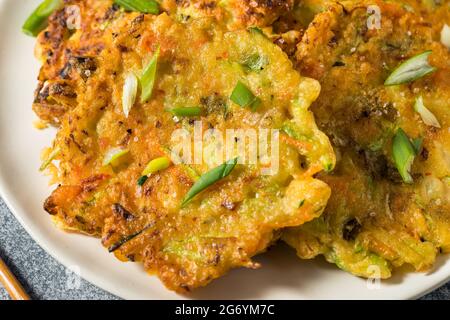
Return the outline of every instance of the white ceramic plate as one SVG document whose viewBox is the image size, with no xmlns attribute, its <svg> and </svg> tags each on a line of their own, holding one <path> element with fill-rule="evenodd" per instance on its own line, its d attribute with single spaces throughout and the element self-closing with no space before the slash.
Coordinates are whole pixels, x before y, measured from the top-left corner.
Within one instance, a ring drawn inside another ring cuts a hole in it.
<svg viewBox="0 0 450 320">
<path fill-rule="evenodd" d="M 138 264 L 119 262 L 103 248 L 98 240 L 79 235 L 64 233 L 54 228 L 49 217 L 42 208 L 43 201 L 52 190 L 47 183 L 48 179 L 38 172 L 40 151 L 44 146 L 48 146 L 54 134 L 53 130 L 38 131 L 33 126 L 33 122 L 36 118 L 31 109 L 31 105 L 39 67 L 33 55 L 35 40 L 21 33 L 21 25 L 32 10 L 39 4 L 40 0 L 0 0 L 0 87 L 0 187 L 1 195 L 17 218 L 33 238 L 50 254 L 67 267 L 78 268 L 82 277 L 94 284 L 118 296 L 129 299 L 342 299 L 404 299 L 418 297 L 446 282 L 450 277 L 450 260 L 443 256 L 438 259 L 435 269 L 429 274 L 397 273 L 395 277 L 382 283 L 379 289 L 367 285 L 366 281 L 349 275 L 320 259 L 312 261 L 302 261 L 296 258 L 294 251 L 282 244 L 256 259 L 264 266 L 258 270 L 234 270 L 221 279 L 215 281 L 206 288 L 200 289 L 187 296 L 180 296 L 165 289 L 156 277 L 148 276 Z"/>
</svg>

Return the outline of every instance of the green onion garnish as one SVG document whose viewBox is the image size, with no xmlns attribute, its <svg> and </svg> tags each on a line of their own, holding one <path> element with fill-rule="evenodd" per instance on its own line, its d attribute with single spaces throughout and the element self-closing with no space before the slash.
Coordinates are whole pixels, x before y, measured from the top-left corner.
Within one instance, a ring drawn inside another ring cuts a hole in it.
<svg viewBox="0 0 450 320">
<path fill-rule="evenodd" d="M 250 107 L 254 112 L 261 102 L 261 100 L 257 97 L 240 81 L 238 81 L 230 97 L 231 101 L 232 101 L 242 107 Z"/>
<path fill-rule="evenodd" d="M 445 46 L 450 49 L 450 27 L 446 24 L 445 23 L 441 31 L 441 43 Z"/>
<path fill-rule="evenodd" d="M 117 148 L 113 148 L 109 150 L 108 151 L 105 155 L 103 162 L 103 166 L 106 166 L 110 164 L 115 165 L 113 164 L 117 164 L 118 160 L 130 152 L 129 151 L 129 150 L 118 147 Z"/>
<path fill-rule="evenodd" d="M 197 181 L 200 177 L 196 170 L 187 164 L 183 163 L 183 160 L 177 153 L 166 147 L 163 147 L 163 149 L 168 156 L 169 156 L 171 160 L 174 164 L 178 164 L 183 168 L 185 172 L 193 181 Z"/>
<path fill-rule="evenodd" d="M 28 18 L 23 25 L 22 30 L 27 35 L 36 37 L 40 32 L 46 28 L 49 16 L 55 11 L 62 7 L 64 1 L 60 0 L 45 0 L 40 4 Z"/>
<path fill-rule="evenodd" d="M 147 225 L 141 230 L 137 232 L 123 238 L 116 243 L 109 247 L 108 250 L 111 253 L 117 250 L 125 244 L 130 241 L 139 236 L 149 229 L 155 226 L 155 222 L 152 222 Z"/>
<path fill-rule="evenodd" d="M 125 79 L 123 88 L 122 97 L 122 105 L 123 111 L 125 116 L 128 117 L 130 111 L 135 102 L 137 94 L 138 86 L 138 80 L 136 76 L 133 72 L 129 72 L 131 73 L 128 73 Z"/>
<path fill-rule="evenodd" d="M 58 155 L 60 152 L 60 148 L 58 147 L 54 149 L 53 149 L 50 153 L 46 159 L 42 164 L 39 169 L 39 171 L 44 171 L 50 164 Z"/>
<path fill-rule="evenodd" d="M 235 159 L 230 160 L 219 166 L 204 174 L 199 178 L 188 192 L 181 203 L 181 207 L 183 207 L 187 204 L 199 193 L 218 181 L 226 177 L 230 174 L 237 164 L 238 158 L 233 158 Z"/>
<path fill-rule="evenodd" d="M 251 33 L 260 35 L 265 36 L 263 32 L 260 28 L 255 26 L 252 26 L 248 28 L 248 31 Z"/>
<path fill-rule="evenodd" d="M 291 122 L 287 122 L 285 123 L 284 123 L 281 129 L 282 131 L 290 137 L 298 140 L 302 140 L 302 138 L 294 127 L 292 123 Z"/>
<path fill-rule="evenodd" d="M 441 127 L 439 122 L 432 112 L 430 112 L 424 105 L 422 96 L 419 96 L 416 100 L 415 102 L 414 109 L 421 117 L 423 121 L 426 125 L 433 126 L 439 128 Z"/>
<path fill-rule="evenodd" d="M 157 1 L 153 0 L 115 0 L 114 2 L 124 8 L 125 10 L 142 12 L 143 13 L 155 14 L 159 14 L 159 5 Z"/>
<path fill-rule="evenodd" d="M 387 86 L 396 85 L 410 82 L 420 78 L 433 72 L 438 69 L 432 66 L 428 62 L 428 58 L 432 51 L 430 50 L 424 52 L 409 59 L 399 65 L 391 74 L 386 80 L 384 84 Z"/>
<path fill-rule="evenodd" d="M 165 157 L 159 157 L 149 162 L 146 167 L 142 173 L 143 176 L 148 176 L 158 171 L 164 170 L 170 166 L 170 162 L 169 158 Z"/>
<path fill-rule="evenodd" d="M 268 63 L 268 61 L 266 57 L 256 53 L 245 57 L 245 58 L 242 63 L 243 66 L 253 71 L 258 72 L 259 72 L 264 69 L 264 68 Z"/>
<path fill-rule="evenodd" d="M 202 109 L 199 107 L 180 107 L 176 108 L 169 109 L 165 110 L 167 111 L 178 117 L 191 117 L 200 116 L 202 112 Z"/>
<path fill-rule="evenodd" d="M 159 58 L 160 48 L 158 47 L 155 53 L 150 61 L 145 68 L 140 79 L 141 89 L 142 90 L 141 95 L 141 102 L 144 103 L 151 97 L 153 90 L 156 74 L 158 58 Z"/>
<path fill-rule="evenodd" d="M 424 138 L 423 137 L 419 137 L 417 138 L 416 138 L 411 141 L 416 153 L 416 155 L 420 154 L 421 150 L 422 152 L 422 147 Z"/>
<path fill-rule="evenodd" d="M 146 176 L 142 176 L 138 179 L 137 184 L 140 186 L 144 185 L 144 184 L 148 179 L 150 177 Z"/>
<path fill-rule="evenodd" d="M 412 183 L 413 181 L 410 171 L 416 154 L 415 148 L 406 134 L 400 127 L 396 133 L 393 140 L 393 147 L 392 151 L 395 164 L 402 178 L 405 183 Z"/>
</svg>

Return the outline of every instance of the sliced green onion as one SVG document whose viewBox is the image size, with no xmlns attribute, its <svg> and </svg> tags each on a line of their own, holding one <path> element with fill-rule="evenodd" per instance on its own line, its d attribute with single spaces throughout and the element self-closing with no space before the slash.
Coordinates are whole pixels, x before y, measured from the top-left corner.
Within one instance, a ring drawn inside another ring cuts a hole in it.
<svg viewBox="0 0 450 320">
<path fill-rule="evenodd" d="M 215 168 L 204 174 L 199 178 L 188 192 L 181 203 L 181 207 L 183 207 L 187 204 L 199 193 L 218 181 L 226 177 L 230 174 L 237 164 L 238 158 L 234 158 Z"/>
<path fill-rule="evenodd" d="M 142 173 L 143 176 L 148 176 L 158 171 L 163 170 L 169 167 L 170 166 L 170 162 L 169 158 L 165 157 L 161 157 L 153 160 L 148 163 L 146 167 Z"/>
<path fill-rule="evenodd" d="M 155 223 L 156 222 L 152 222 L 147 225 L 141 230 L 137 232 L 123 238 L 116 243 L 109 247 L 108 250 L 111 253 L 117 250 L 125 244 L 130 241 L 139 236 L 146 231 L 151 228 L 154 227 Z"/>
<path fill-rule="evenodd" d="M 397 85 L 410 82 L 420 78 L 433 72 L 438 69 L 432 66 L 428 62 L 428 57 L 433 51 L 429 50 L 413 57 L 400 64 L 391 74 L 386 80 L 384 84 L 387 86 Z"/>
<path fill-rule="evenodd" d="M 27 35 L 36 37 L 40 32 L 46 28 L 48 21 L 49 16 L 55 11 L 62 7 L 64 1 L 60 0 L 45 0 L 40 4 L 28 18 L 23 25 L 22 30 Z"/>
<path fill-rule="evenodd" d="M 178 117 L 191 117 L 200 116 L 202 112 L 202 109 L 199 107 L 180 107 L 176 108 L 169 109 L 165 110 L 167 111 Z"/>
<path fill-rule="evenodd" d="M 302 199 L 299 204 L 298 208 L 301 208 L 304 204 L 306 200 L 304 199 Z"/>
<path fill-rule="evenodd" d="M 294 125 L 290 122 L 285 122 L 287 123 L 284 123 L 281 129 L 282 131 L 283 132 L 288 135 L 288 136 L 297 140 L 301 140 L 302 138 L 297 131 L 293 126 Z"/>
<path fill-rule="evenodd" d="M 412 144 L 415 150 L 417 156 L 421 152 L 424 138 L 423 137 L 419 137 L 412 140 Z"/>
<path fill-rule="evenodd" d="M 432 112 L 430 112 L 424 105 L 422 96 L 419 96 L 416 100 L 415 102 L 414 109 L 421 117 L 424 123 L 427 125 L 439 128 L 441 127 L 439 122 Z"/>
<path fill-rule="evenodd" d="M 260 35 L 265 36 L 265 35 L 262 30 L 263 29 L 259 29 L 261 28 L 254 26 L 252 26 L 248 28 L 248 31 L 251 33 Z"/>
<path fill-rule="evenodd" d="M 114 2 L 122 7 L 127 10 L 132 11 L 136 11 L 144 13 L 155 14 L 159 14 L 160 11 L 158 2 L 154 0 L 115 0 Z"/>
<path fill-rule="evenodd" d="M 441 31 L 441 43 L 445 46 L 450 49 L 450 27 L 446 24 L 445 23 Z"/>
<path fill-rule="evenodd" d="M 135 102 L 137 94 L 138 86 L 138 80 L 136 76 L 133 72 L 131 72 L 126 76 L 123 88 L 122 98 L 122 102 L 123 112 L 126 117 L 128 117 L 130 111 Z"/>
<path fill-rule="evenodd" d="M 162 147 L 165 152 L 170 158 L 173 163 L 178 164 L 183 168 L 185 172 L 193 181 L 197 181 L 200 177 L 196 170 L 190 166 L 184 163 L 183 164 L 183 159 L 176 153 L 170 149 L 166 147 Z"/>
<path fill-rule="evenodd" d="M 156 76 L 158 57 L 159 59 L 160 48 L 158 47 L 155 53 L 150 61 L 145 68 L 140 79 L 141 89 L 142 90 L 141 95 L 141 102 L 144 103 L 150 98 L 152 94 Z"/>
<path fill-rule="evenodd" d="M 53 149 L 51 153 L 49 154 L 47 158 L 42 164 L 39 169 L 39 171 L 44 171 L 50 164 L 58 155 L 60 152 L 60 148 L 56 147 L 58 148 Z"/>
<path fill-rule="evenodd" d="M 261 100 L 257 97 L 240 81 L 238 81 L 230 97 L 231 101 L 232 101 L 242 107 L 250 107 L 254 112 L 261 102 Z"/>
<path fill-rule="evenodd" d="M 413 181 L 410 171 L 416 154 L 415 148 L 406 134 L 400 127 L 396 133 L 393 140 L 393 156 L 395 164 L 402 178 L 405 183 L 412 183 Z"/>
<path fill-rule="evenodd" d="M 121 158 L 130 152 L 129 151 L 129 150 L 118 147 L 108 150 L 108 151 L 105 155 L 103 162 L 103 165 L 106 166 L 110 164 L 116 164 L 120 158 Z"/>
<path fill-rule="evenodd" d="M 253 71 L 258 72 L 259 72 L 264 69 L 264 68 L 268 63 L 268 61 L 266 57 L 259 54 L 253 54 L 251 55 L 246 57 L 242 63 L 243 66 Z"/>
<path fill-rule="evenodd" d="M 142 176 L 138 179 L 137 183 L 139 186 L 143 186 L 148 179 L 149 177 L 145 175 L 146 176 Z"/>
</svg>

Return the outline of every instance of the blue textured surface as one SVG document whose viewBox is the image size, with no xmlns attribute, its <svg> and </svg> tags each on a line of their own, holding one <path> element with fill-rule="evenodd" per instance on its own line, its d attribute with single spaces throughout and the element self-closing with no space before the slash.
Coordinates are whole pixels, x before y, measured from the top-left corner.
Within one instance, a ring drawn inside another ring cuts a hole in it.
<svg viewBox="0 0 450 320">
<path fill-rule="evenodd" d="M 0 255 L 24 286 L 26 290 L 33 299 L 87 299 L 91 300 L 108 299 L 116 299 L 118 298 L 79 278 L 63 266 L 57 262 L 35 243 L 13 216 L 0 198 Z M 424 297 L 424 299 L 443 299 L 450 300 L 450 283 L 433 292 Z M 4 289 L 0 286 L 0 300 L 9 299 L 8 295 Z"/>
</svg>

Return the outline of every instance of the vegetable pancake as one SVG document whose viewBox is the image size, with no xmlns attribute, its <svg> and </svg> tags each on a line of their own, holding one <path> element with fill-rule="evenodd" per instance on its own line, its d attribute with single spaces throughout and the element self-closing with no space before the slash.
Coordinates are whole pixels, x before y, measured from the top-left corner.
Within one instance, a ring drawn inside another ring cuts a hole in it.
<svg viewBox="0 0 450 320">
<path fill-rule="evenodd" d="M 419 271 L 427 270 L 433 265 L 437 252 L 450 252 L 450 51 L 439 40 L 444 23 L 450 24 L 450 1 L 442 1 L 431 7 L 425 6 L 419 1 L 397 1 L 393 2 L 371 1 L 345 1 L 336 5 L 331 1 L 305 1 L 303 5 L 316 14 L 298 46 L 296 56 L 298 68 L 302 74 L 319 80 L 323 90 L 312 108 L 319 126 L 330 138 L 337 154 L 337 167 L 331 174 L 321 174 L 320 178 L 332 188 L 332 194 L 324 215 L 298 228 L 290 229 L 283 234 L 283 239 L 295 248 L 300 257 L 308 259 L 320 255 L 345 270 L 359 276 L 379 276 L 385 279 L 391 275 L 392 268 L 407 264 Z M 368 27 L 368 5 L 377 5 L 380 10 L 380 29 Z"/>
<path fill-rule="evenodd" d="M 320 215 L 330 195 L 329 186 L 312 176 L 323 170 L 333 170 L 335 157 L 329 140 L 316 126 L 308 106 L 319 96 L 320 86 L 316 80 L 300 76 L 284 52 L 256 28 L 231 31 L 212 17 L 199 17 L 181 21 L 164 13 L 156 15 L 125 10 L 111 1 L 68 1 L 50 17 L 49 26 L 39 35 L 37 53 L 43 63 L 34 108 L 41 119 L 59 127 L 53 146 L 47 150 L 42 168 L 52 173 L 59 186 L 46 201 L 44 206 L 61 228 L 100 237 L 104 246 L 121 260 L 142 262 L 148 272 L 157 274 L 168 288 L 181 292 L 205 285 L 235 267 L 258 267 L 250 258 L 264 250 L 279 237 L 281 228 L 298 226 Z M 195 149 L 196 142 L 188 140 L 180 144 L 174 137 L 174 132 L 189 136 L 204 135 L 211 130 L 241 129 L 267 136 L 269 154 L 262 154 L 254 164 L 243 161 L 252 144 L 239 148 L 241 136 L 232 136 L 232 152 L 220 158 L 220 140 L 211 139 L 200 155 L 201 161 L 197 163 L 188 151 Z M 279 169 L 263 175 L 262 170 L 275 166 L 279 154 Z M 69 28 L 68 17 L 80 22 L 77 28 Z"/>
<path fill-rule="evenodd" d="M 165 9 L 178 20 L 188 20 L 192 18 L 210 16 L 214 16 L 219 23 L 225 26 L 229 29 L 236 30 L 245 28 L 250 26 L 259 27 L 265 27 L 270 26 L 278 19 L 294 8 L 294 0 L 256 0 L 252 1 L 244 0 L 228 0 L 222 1 L 200 0 L 162 0 L 162 7 Z"/>
</svg>

